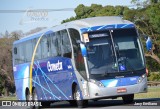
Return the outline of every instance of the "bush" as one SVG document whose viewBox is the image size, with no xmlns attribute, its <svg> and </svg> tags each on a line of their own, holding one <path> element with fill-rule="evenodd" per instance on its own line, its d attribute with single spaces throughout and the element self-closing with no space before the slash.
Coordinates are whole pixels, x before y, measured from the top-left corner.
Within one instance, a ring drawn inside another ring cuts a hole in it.
<svg viewBox="0 0 160 109">
<path fill-rule="evenodd" d="M 160 81 L 160 72 L 152 72 L 154 73 L 149 73 L 149 75 L 148 80 L 151 81 Z"/>
</svg>

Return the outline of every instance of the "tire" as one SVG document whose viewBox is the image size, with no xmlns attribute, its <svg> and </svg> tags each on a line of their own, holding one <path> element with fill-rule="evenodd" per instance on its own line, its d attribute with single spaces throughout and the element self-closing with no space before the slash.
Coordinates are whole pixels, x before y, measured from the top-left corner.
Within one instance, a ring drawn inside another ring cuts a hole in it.
<svg viewBox="0 0 160 109">
<path fill-rule="evenodd" d="M 27 91 L 26 96 L 26 101 L 28 102 L 32 100 L 31 96 L 29 91 Z"/>
<path fill-rule="evenodd" d="M 134 94 L 129 94 L 131 95 L 126 95 L 122 96 L 123 102 L 123 103 L 128 104 L 133 102 L 134 100 Z"/>
<path fill-rule="evenodd" d="M 74 102 L 76 103 L 78 108 L 82 108 L 88 105 L 88 100 L 81 100 L 80 93 L 80 91 L 77 85 L 76 84 L 73 96 L 75 101 L 73 101 L 72 102 L 74 106 Z"/>
<path fill-rule="evenodd" d="M 32 101 L 34 102 L 38 102 L 38 98 L 37 95 L 35 87 L 32 93 Z M 39 106 L 33 106 L 32 109 L 39 109 L 41 107 Z"/>
</svg>

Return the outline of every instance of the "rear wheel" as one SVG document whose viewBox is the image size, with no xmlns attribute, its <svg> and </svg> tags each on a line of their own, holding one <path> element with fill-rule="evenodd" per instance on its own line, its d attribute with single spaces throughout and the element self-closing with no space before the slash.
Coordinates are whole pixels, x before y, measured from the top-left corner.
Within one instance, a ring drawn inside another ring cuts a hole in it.
<svg viewBox="0 0 160 109">
<path fill-rule="evenodd" d="M 32 94 L 32 101 L 34 102 L 38 102 L 38 99 L 35 87 Z M 37 106 L 33 106 L 32 109 L 39 109 L 39 105 Z"/>
<path fill-rule="evenodd" d="M 81 100 L 80 90 L 79 89 L 77 85 L 76 84 L 73 96 L 75 101 L 72 101 L 73 105 L 75 102 L 79 108 L 80 108 L 84 107 L 88 105 L 88 100 Z"/>
<path fill-rule="evenodd" d="M 132 103 L 134 100 L 134 94 L 129 94 L 131 95 L 126 95 L 122 96 L 123 101 L 125 104 Z"/>
<path fill-rule="evenodd" d="M 26 100 L 27 102 L 32 100 L 32 98 L 30 94 L 29 90 L 26 90 Z"/>
</svg>

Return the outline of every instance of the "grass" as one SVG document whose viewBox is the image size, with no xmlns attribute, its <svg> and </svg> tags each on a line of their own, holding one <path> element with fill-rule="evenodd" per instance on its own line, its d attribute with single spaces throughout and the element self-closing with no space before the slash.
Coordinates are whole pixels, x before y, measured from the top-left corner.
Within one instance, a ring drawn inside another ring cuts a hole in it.
<svg viewBox="0 0 160 109">
<path fill-rule="evenodd" d="M 135 99 L 148 98 L 160 98 L 160 87 L 148 87 L 148 92 L 147 93 L 143 93 L 135 94 Z"/>
<path fill-rule="evenodd" d="M 143 93 L 135 94 L 135 99 L 139 99 L 150 98 L 160 98 L 160 87 L 148 87 L 148 92 L 147 93 Z M 0 100 L 17 100 L 15 96 L 11 96 L 13 97 L 0 97 Z"/>
<path fill-rule="evenodd" d="M 18 99 L 14 96 L 11 96 L 7 97 L 0 97 L 0 100 L 16 100 Z"/>
</svg>

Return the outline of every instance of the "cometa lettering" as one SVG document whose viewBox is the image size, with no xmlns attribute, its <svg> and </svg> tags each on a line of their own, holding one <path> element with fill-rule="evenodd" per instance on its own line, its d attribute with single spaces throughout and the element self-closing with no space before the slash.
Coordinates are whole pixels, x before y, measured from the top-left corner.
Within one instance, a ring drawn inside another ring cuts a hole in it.
<svg viewBox="0 0 160 109">
<path fill-rule="evenodd" d="M 47 67 L 49 72 L 54 71 L 58 71 L 63 70 L 63 67 L 62 62 L 59 62 L 59 59 L 57 63 L 50 63 L 50 61 L 47 62 Z"/>
</svg>

